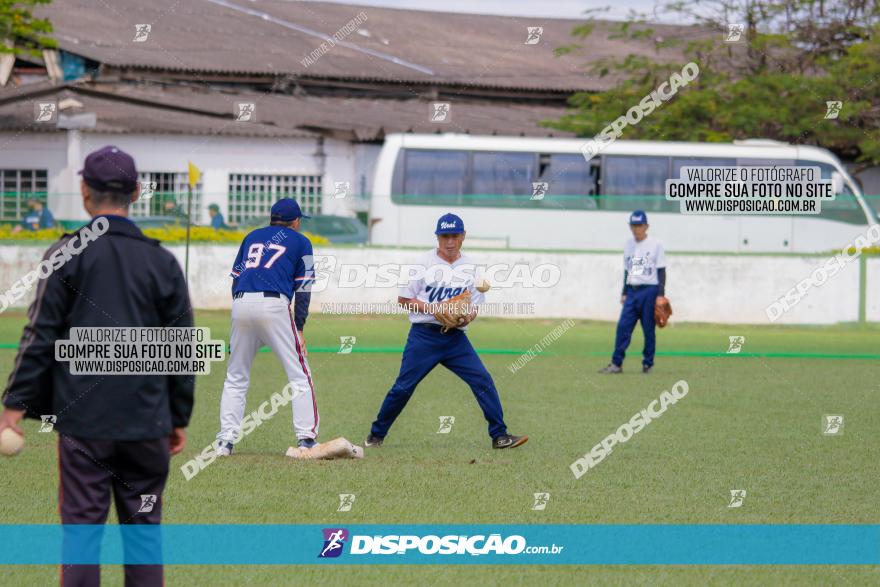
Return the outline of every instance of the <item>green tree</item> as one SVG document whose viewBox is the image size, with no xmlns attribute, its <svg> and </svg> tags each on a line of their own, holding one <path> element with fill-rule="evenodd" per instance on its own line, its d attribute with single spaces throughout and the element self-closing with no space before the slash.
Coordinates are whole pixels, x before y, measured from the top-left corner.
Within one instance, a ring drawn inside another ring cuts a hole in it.
<svg viewBox="0 0 880 587">
<path fill-rule="evenodd" d="M 603 93 L 583 92 L 571 96 L 572 112 L 546 125 L 588 137 L 598 133 L 690 61 L 698 63 L 701 75 L 636 125 L 627 126 L 622 138 L 720 142 L 757 137 L 824 146 L 842 156 L 863 162 L 864 166 L 880 164 L 880 7 L 876 0 L 760 0 L 680 0 L 664 4 L 663 11 L 693 25 L 678 28 L 673 38 L 663 38 L 670 28 L 650 24 L 647 16 L 633 13 L 627 21 L 612 25 L 611 37 L 625 40 L 642 49 L 621 59 L 605 59 L 592 65 L 591 74 L 616 77 L 616 87 Z M 825 119 L 827 101 L 840 101 L 844 103 L 837 119 Z M 579 42 L 595 34 L 593 22 L 572 31 Z M 727 42 L 730 24 L 743 25 L 740 42 Z M 579 43 L 557 48 L 559 54 L 575 51 Z"/>
<path fill-rule="evenodd" d="M 48 5 L 52 0 L 0 0 L 0 54 L 7 53 L 24 56 L 39 56 L 43 49 L 57 47 L 56 42 L 49 36 L 53 29 L 48 19 L 35 17 L 32 10 L 39 5 Z"/>
</svg>

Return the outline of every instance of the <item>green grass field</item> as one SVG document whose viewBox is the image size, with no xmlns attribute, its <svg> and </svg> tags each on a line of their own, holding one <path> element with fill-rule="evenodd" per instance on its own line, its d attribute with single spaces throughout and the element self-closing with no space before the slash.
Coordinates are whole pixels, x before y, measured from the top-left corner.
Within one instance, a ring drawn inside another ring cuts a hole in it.
<svg viewBox="0 0 880 587">
<path fill-rule="evenodd" d="M 235 457 L 217 462 L 187 482 L 178 467 L 214 440 L 225 365 L 216 362 L 211 374 L 199 378 L 187 450 L 174 459 L 165 498 L 165 523 L 333 524 L 376 523 L 523 523 L 532 524 L 880 523 L 880 457 L 877 358 L 839 358 L 843 355 L 877 355 L 878 328 L 850 326 L 799 328 L 675 324 L 659 333 L 659 355 L 653 375 L 641 375 L 638 354 L 630 354 L 621 376 L 597 375 L 612 351 L 614 328 L 610 323 L 580 322 L 515 374 L 506 367 L 563 321 L 513 321 L 484 319 L 474 324 L 470 335 L 475 347 L 494 351 L 482 355 L 500 390 L 510 431 L 532 437 L 524 447 L 508 451 L 491 451 L 485 423 L 468 387 L 440 367 L 424 381 L 380 449 L 369 450 L 364 461 L 293 462 L 282 455 L 293 439 L 287 408 L 238 444 Z M 586 584 L 878 584 L 878 567 L 653 567 L 570 567 L 535 566 L 449 567 L 433 566 L 317 566 L 167 567 L 168 585 L 321 585 Z M 339 318 L 313 314 L 305 331 L 321 414 L 321 438 L 343 437 L 361 443 L 398 368 L 406 330 L 405 318 Z M 28 446 L 20 457 L 0 461 L 0 509 L 3 523 L 57 524 L 55 435 L 36 433 L 37 423 L 26 423 Z M 568 465 L 681 378 L 689 382 L 690 394 L 577 481 Z M 272 353 L 259 353 L 253 368 L 249 410 L 287 383 Z M 55 567 L 3 568 L 0 585 L 37 585 L 57 582 Z M 211 328 L 213 337 L 228 339 L 228 312 L 199 312 L 197 323 Z M 17 343 L 25 316 L 9 312 L 0 319 L 0 342 Z M 844 414 L 844 435 L 823 437 L 820 428 L 823 414 Z M 336 354 L 340 335 L 358 337 L 353 354 Z M 747 337 L 741 355 L 726 355 L 730 334 Z M 727 508 L 731 488 L 748 490 L 743 508 Z M 545 511 L 531 511 L 534 492 L 550 492 L 550 501 Z M 357 495 L 352 512 L 336 512 L 341 492 Z M 440 415 L 456 417 L 451 434 L 437 434 Z M 15 350 L 0 350 L 3 376 L 10 372 Z M 106 584 L 122 584 L 119 567 L 104 569 Z M 630 350 L 641 350 L 639 333 Z M 747 356 L 783 353 L 806 356 Z"/>
</svg>

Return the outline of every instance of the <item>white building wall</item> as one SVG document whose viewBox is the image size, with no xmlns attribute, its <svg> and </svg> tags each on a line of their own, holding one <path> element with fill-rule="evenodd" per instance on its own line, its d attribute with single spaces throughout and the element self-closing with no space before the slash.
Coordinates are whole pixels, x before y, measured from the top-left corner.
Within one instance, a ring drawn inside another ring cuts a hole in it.
<svg viewBox="0 0 880 587">
<path fill-rule="evenodd" d="M 186 173 L 189 160 L 202 170 L 202 201 L 195 222 L 203 224 L 208 222 L 207 205 L 216 202 L 228 216 L 228 174 L 233 173 L 312 175 L 324 175 L 322 207 L 325 214 L 354 215 L 351 200 L 332 198 L 334 181 L 354 178 L 354 147 L 346 141 L 324 139 L 325 163 L 315 156 L 318 140 L 311 138 L 249 138 L 183 135 L 110 134 L 71 131 L 64 133 L 2 133 L 0 139 L 0 168 L 48 168 L 49 206 L 55 217 L 62 219 L 87 219 L 79 194 L 80 170 L 87 154 L 106 145 L 114 145 L 134 156 L 138 170 Z"/>
<path fill-rule="evenodd" d="M 67 158 L 68 148 L 66 133 L 20 133 L 0 132 L 0 169 L 46 169 L 49 190 L 48 207 L 58 217 L 63 217 L 61 213 L 70 210 L 82 211 L 81 199 L 77 181 L 75 192 L 70 187 L 71 181 L 67 167 Z M 78 172 L 78 167 L 73 173 Z"/>
<path fill-rule="evenodd" d="M 354 175 L 354 144 L 336 140 L 324 140 L 324 150 L 326 154 L 326 160 L 324 176 L 324 195 L 322 209 L 323 213 L 329 215 L 351 216 L 355 214 L 351 208 L 352 198 L 350 193 L 340 198 L 334 197 L 335 187 L 336 182 L 349 182 L 353 186 L 352 179 Z"/>
<path fill-rule="evenodd" d="M 369 203 L 372 195 L 376 166 L 382 147 L 382 145 L 376 144 L 360 144 L 355 146 L 355 178 L 356 184 L 353 184 L 357 198 L 356 209 L 365 212 L 369 211 Z"/>
</svg>

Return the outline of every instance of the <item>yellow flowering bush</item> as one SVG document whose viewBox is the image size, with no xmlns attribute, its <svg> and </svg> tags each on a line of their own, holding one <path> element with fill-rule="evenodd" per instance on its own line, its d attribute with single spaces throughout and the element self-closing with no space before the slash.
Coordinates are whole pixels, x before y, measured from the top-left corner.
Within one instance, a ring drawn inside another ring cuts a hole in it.
<svg viewBox="0 0 880 587">
<path fill-rule="evenodd" d="M 238 246 L 249 231 L 235 230 L 216 230 L 210 227 L 200 226 L 192 226 L 190 230 L 190 241 L 201 243 L 234 244 Z M 148 228 L 143 230 L 145 235 L 163 242 L 176 243 L 186 242 L 186 226 L 167 226 L 160 228 Z M 313 245 L 325 245 L 330 243 L 326 238 L 306 232 L 302 233 L 312 241 Z"/>
<path fill-rule="evenodd" d="M 30 231 L 23 230 L 17 233 L 13 233 L 13 229 L 18 224 L 10 224 L 8 225 L 0 225 L 0 240 L 39 241 L 44 241 L 49 242 L 58 240 L 65 231 L 63 228 L 57 226 L 53 228 Z"/>
<path fill-rule="evenodd" d="M 880 247 L 875 246 L 859 249 L 857 249 L 864 255 L 876 255 L 880 254 Z M 843 252 L 849 255 L 854 255 L 857 251 L 856 247 L 848 247 L 844 252 L 842 249 L 836 250 L 832 250 L 829 254 L 837 254 Z"/>
</svg>

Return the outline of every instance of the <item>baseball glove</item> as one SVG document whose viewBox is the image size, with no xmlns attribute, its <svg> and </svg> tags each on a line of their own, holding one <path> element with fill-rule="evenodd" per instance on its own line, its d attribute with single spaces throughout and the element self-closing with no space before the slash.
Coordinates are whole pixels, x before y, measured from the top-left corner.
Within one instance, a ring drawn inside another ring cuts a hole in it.
<svg viewBox="0 0 880 587">
<path fill-rule="evenodd" d="M 471 295 L 469 291 L 466 291 L 437 305 L 437 310 L 432 314 L 443 327 L 442 332 L 448 332 L 450 329 L 459 327 L 464 325 L 466 318 L 472 311 L 471 300 Z"/>
<path fill-rule="evenodd" d="M 658 296 L 655 301 L 654 316 L 656 325 L 662 328 L 666 326 L 669 319 L 673 312 L 669 300 L 663 296 Z"/>
</svg>

